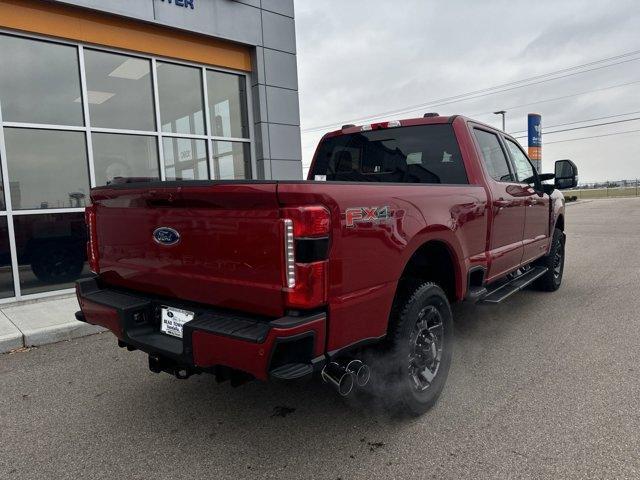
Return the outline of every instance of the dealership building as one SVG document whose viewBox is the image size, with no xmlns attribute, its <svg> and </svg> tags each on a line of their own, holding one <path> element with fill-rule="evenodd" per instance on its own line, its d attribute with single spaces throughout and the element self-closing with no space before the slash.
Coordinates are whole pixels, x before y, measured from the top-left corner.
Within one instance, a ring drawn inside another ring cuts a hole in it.
<svg viewBox="0 0 640 480">
<path fill-rule="evenodd" d="M 84 211 L 91 187 L 105 185 L 119 177 L 140 177 L 160 179 L 300 179 L 302 174 L 293 0 L 0 0 L 0 152 L 2 191 L 0 198 L 0 304 L 72 292 L 73 280 L 90 274 L 86 265 Z"/>
</svg>

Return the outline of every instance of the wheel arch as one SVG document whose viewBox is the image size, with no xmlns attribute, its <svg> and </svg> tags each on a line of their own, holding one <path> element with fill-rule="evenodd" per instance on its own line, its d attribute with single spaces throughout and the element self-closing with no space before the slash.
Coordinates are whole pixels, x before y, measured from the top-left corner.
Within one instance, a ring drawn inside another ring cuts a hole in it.
<svg viewBox="0 0 640 480">
<path fill-rule="evenodd" d="M 398 294 L 406 285 L 408 281 L 417 280 L 425 282 L 433 282 L 442 288 L 451 302 L 458 300 L 460 295 L 461 274 L 457 254 L 449 243 L 440 239 L 429 239 L 416 248 L 405 264 L 399 279 L 396 294 L 397 300 Z"/>
</svg>

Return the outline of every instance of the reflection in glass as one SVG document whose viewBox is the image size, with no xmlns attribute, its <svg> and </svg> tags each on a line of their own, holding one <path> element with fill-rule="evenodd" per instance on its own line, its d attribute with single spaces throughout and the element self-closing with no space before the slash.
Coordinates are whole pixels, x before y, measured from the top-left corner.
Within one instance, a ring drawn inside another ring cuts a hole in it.
<svg viewBox="0 0 640 480">
<path fill-rule="evenodd" d="M 247 115 L 245 77 L 238 75 L 213 71 L 207 71 L 207 86 L 212 136 L 245 138 L 249 137 Z"/>
<path fill-rule="evenodd" d="M 101 186 L 108 184 L 118 177 L 128 178 L 137 177 L 159 179 L 159 169 L 157 141 L 156 137 L 132 135 L 93 133 L 92 138 L 96 185 Z"/>
<path fill-rule="evenodd" d="M 214 141 L 213 162 L 213 178 L 222 180 L 251 178 L 249 143 Z"/>
<path fill-rule="evenodd" d="M 177 65 L 163 62 L 157 62 L 157 71 L 160 112 L 162 123 L 162 131 L 166 132 L 201 135 L 205 133 L 204 124 L 202 77 L 201 70 L 197 68 Z"/>
<path fill-rule="evenodd" d="M 178 138 L 169 138 L 165 137 L 163 140 L 163 151 L 164 155 L 166 180 L 202 180 L 208 178 L 207 155 L 206 142 L 201 140 Z"/>
<path fill-rule="evenodd" d="M 83 207 L 89 203 L 89 181 L 86 150 L 85 134 L 81 132 L 58 131 L 33 129 L 4 128 L 12 206 L 14 210 L 25 209 L 35 209 Z"/>
<path fill-rule="evenodd" d="M 79 126 L 83 124 L 79 68 L 77 51 L 75 47 L 5 35 L 0 35 L 0 100 L 4 121 Z"/>
<path fill-rule="evenodd" d="M 10 251 L 8 230 L 6 217 L 0 217 L 0 298 L 14 297 L 13 276 L 11 262 L 11 256 Z"/>
<path fill-rule="evenodd" d="M 511 140 L 505 139 L 505 142 L 511 154 L 516 173 L 517 181 L 529 183 L 533 186 L 535 182 L 533 166 L 532 165 L 522 150 Z"/>
<path fill-rule="evenodd" d="M 0 210 L 4 211 L 6 208 L 4 194 L 4 188 L 2 176 L 2 168 L 0 168 Z"/>
<path fill-rule="evenodd" d="M 47 291 L 73 287 L 73 282 L 79 278 L 91 276 L 86 261 L 86 228 L 83 213 L 14 215 L 14 223 L 19 269 L 20 286 L 23 294 L 32 294 Z"/>
<path fill-rule="evenodd" d="M 154 112 L 151 73 L 151 61 L 123 55 L 85 49 L 85 63 L 89 104 L 91 123 L 92 127 L 97 127 L 151 131 L 155 130 Z"/>
<path fill-rule="evenodd" d="M 500 144 L 498 137 L 493 133 L 478 129 L 474 129 L 474 135 L 475 135 L 481 150 L 483 159 L 489 173 L 492 178 L 500 182 L 506 182 L 513 181 L 513 177 L 510 171 L 507 158 Z"/>
</svg>

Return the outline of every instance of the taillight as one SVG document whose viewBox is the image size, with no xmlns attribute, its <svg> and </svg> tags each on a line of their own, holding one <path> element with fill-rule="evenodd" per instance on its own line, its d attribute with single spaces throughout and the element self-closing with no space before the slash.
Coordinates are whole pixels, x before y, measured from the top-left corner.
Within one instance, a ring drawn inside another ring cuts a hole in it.
<svg viewBox="0 0 640 480">
<path fill-rule="evenodd" d="M 296 285 L 295 258 L 295 244 L 293 222 L 291 219 L 284 219 L 284 230 L 285 266 L 286 284 L 288 288 L 294 288 Z"/>
<path fill-rule="evenodd" d="M 91 205 L 85 208 L 85 219 L 88 231 L 87 254 L 88 261 L 90 270 L 95 274 L 99 274 L 99 256 L 97 240 L 96 213 L 95 205 Z"/>
<path fill-rule="evenodd" d="M 293 224 L 293 233 L 295 238 L 316 237 L 328 237 L 330 229 L 330 216 L 329 212 L 325 207 L 319 206 L 306 206 L 308 207 L 289 208 L 283 209 L 283 215 L 286 219 L 290 219 Z"/>
<path fill-rule="evenodd" d="M 330 226 L 330 213 L 324 206 L 304 206 L 306 207 L 288 208 L 282 209 L 284 246 L 284 282 L 285 302 L 288 307 L 309 309 L 314 308 L 326 303 L 327 287 L 327 272 Z"/>
</svg>

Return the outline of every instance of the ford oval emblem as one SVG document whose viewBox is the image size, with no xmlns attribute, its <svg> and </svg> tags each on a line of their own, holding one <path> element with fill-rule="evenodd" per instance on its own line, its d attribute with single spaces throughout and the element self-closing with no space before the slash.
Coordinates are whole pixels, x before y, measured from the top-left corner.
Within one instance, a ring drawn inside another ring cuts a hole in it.
<svg viewBox="0 0 640 480">
<path fill-rule="evenodd" d="M 180 240 L 180 235 L 178 231 L 172 228 L 166 227 L 160 227 L 153 231 L 153 237 L 155 242 L 161 245 L 168 246 L 177 244 Z"/>
</svg>

